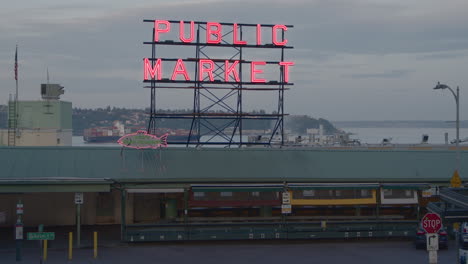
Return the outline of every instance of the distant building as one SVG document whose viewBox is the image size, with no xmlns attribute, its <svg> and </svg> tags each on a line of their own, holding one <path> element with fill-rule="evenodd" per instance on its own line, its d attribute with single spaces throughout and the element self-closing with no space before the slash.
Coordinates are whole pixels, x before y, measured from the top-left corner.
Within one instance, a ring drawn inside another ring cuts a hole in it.
<svg viewBox="0 0 468 264">
<path fill-rule="evenodd" d="M 10 100 L 8 106 L 8 128 L 0 130 L 0 145 L 13 146 L 72 146 L 72 103 L 60 100 L 60 95 L 64 93 L 63 87 L 57 84 L 41 84 L 41 90 L 42 100 L 32 101 L 18 101 L 16 106 L 15 101 Z M 15 114 L 16 110 L 18 114 Z"/>
</svg>

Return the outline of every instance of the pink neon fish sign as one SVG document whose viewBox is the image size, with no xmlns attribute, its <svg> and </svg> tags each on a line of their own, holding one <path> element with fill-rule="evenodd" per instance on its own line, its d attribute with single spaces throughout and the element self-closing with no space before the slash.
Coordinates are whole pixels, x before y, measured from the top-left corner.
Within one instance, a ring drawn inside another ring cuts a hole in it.
<svg viewBox="0 0 468 264">
<path fill-rule="evenodd" d="M 160 137 L 150 134 L 143 130 L 140 130 L 135 133 L 129 134 L 124 136 L 120 138 L 117 142 L 124 147 L 139 149 L 146 149 L 150 148 L 155 149 L 162 147 L 167 147 L 167 140 L 168 132 Z"/>
</svg>

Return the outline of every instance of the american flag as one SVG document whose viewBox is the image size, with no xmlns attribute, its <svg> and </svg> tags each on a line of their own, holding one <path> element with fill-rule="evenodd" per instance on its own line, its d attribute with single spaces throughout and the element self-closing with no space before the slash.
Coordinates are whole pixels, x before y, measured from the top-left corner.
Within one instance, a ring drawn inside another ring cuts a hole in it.
<svg viewBox="0 0 468 264">
<path fill-rule="evenodd" d="M 14 70 L 15 74 L 15 80 L 18 80 L 18 68 L 17 53 L 17 47 L 16 45 L 15 60 Z"/>
</svg>

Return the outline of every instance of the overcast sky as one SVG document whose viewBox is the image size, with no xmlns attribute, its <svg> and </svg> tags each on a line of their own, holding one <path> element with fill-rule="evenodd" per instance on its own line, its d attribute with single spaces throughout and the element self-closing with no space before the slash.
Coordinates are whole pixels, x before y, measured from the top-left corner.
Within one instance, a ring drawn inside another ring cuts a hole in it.
<svg viewBox="0 0 468 264">
<path fill-rule="evenodd" d="M 292 114 L 306 114 L 335 121 L 358 120 L 455 120 L 455 100 L 449 91 L 432 90 L 438 80 L 454 88 L 459 84 L 461 91 L 461 120 L 468 119 L 468 0 L 252 0 L 238 1 L 216 0 L 135 0 L 131 1 L 115 0 L 100 1 L 90 0 L 57 0 L 29 1 L 8 1 L 0 10 L 0 104 L 7 104 L 8 95 L 15 92 L 14 67 L 15 44 L 19 44 L 19 79 L 20 99 L 39 99 L 40 83 L 46 82 L 46 69 L 49 68 L 51 82 L 65 85 L 64 100 L 72 101 L 74 106 L 88 108 L 111 106 L 144 108 L 149 106 L 149 90 L 143 88 L 142 59 L 151 56 L 151 49 L 142 42 L 151 40 L 151 23 L 142 23 L 142 19 L 159 19 L 274 24 L 291 24 L 295 27 L 287 31 L 288 44 L 295 48 L 286 52 L 287 59 L 295 62 L 290 78 L 294 85 L 286 94 L 285 111 Z M 160 108 L 192 108 L 189 98 L 176 96 L 181 92 L 167 92 Z M 269 108 L 270 104 L 257 93 L 245 100 L 247 110 Z"/>
</svg>

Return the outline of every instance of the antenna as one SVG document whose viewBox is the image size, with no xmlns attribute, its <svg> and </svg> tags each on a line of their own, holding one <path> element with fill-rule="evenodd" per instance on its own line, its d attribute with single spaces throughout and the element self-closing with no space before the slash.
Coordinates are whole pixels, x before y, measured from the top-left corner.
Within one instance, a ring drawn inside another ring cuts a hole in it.
<svg viewBox="0 0 468 264">
<path fill-rule="evenodd" d="M 49 84 L 49 71 L 47 66 L 47 84 Z"/>
</svg>

